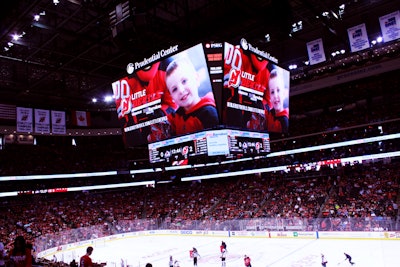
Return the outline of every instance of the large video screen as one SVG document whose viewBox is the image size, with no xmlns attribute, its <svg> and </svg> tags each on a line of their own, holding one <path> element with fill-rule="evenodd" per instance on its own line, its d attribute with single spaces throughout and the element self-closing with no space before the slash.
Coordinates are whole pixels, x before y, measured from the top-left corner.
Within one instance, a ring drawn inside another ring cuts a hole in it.
<svg viewBox="0 0 400 267">
<path fill-rule="evenodd" d="M 259 155 L 267 155 L 270 151 L 270 141 L 268 133 L 253 132 L 240 130 L 223 129 L 211 130 L 199 132 L 152 143 L 148 144 L 149 152 L 149 159 L 150 163 L 162 163 L 168 165 L 181 165 L 188 164 L 189 158 L 203 155 L 212 156 L 221 156 L 242 155 L 245 157 Z"/>
<path fill-rule="evenodd" d="M 158 52 L 140 62 L 130 64 L 132 74 L 117 81 L 112 84 L 113 91 L 118 117 L 123 129 L 123 138 L 127 147 L 133 147 L 163 140 L 216 127 L 220 122 L 219 116 L 212 86 L 222 86 L 222 66 L 222 54 L 223 45 L 218 46 L 220 56 L 219 63 L 214 56 L 207 58 L 202 43 L 180 52 L 178 46 L 172 46 L 168 49 Z M 207 66 L 211 60 L 214 67 Z M 221 78 L 214 78 L 215 74 Z M 211 75 L 210 70 L 214 71 Z"/>
<path fill-rule="evenodd" d="M 244 39 L 242 39 L 240 45 L 224 44 L 224 80 L 222 98 L 222 122 L 227 127 L 272 133 L 287 133 L 289 128 L 289 104 L 290 72 L 277 65 L 269 54 L 253 46 Z"/>
</svg>

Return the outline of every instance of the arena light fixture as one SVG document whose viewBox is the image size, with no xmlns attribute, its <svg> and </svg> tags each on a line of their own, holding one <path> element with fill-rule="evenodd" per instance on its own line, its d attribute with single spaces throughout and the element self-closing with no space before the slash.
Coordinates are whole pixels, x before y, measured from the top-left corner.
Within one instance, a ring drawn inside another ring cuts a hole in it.
<svg viewBox="0 0 400 267">
<path fill-rule="evenodd" d="M 104 102 L 108 102 L 107 103 L 112 101 L 113 99 L 113 97 L 109 95 L 104 97 Z"/>
</svg>

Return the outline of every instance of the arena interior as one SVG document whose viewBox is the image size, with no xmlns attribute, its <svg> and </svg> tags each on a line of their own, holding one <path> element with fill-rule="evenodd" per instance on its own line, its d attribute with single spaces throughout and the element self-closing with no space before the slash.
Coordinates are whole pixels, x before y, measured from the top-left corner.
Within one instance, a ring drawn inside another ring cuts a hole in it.
<svg viewBox="0 0 400 267">
<path fill-rule="evenodd" d="M 254 266 L 321 266 L 321 254 L 327 255 L 327 266 L 351 266 L 342 253 L 350 253 L 357 266 L 399 266 L 397 257 L 400 246 L 399 186 L 400 90 L 400 15 L 397 1 L 348 0 L 338 5 L 338 1 L 296 0 L 239 1 L 199 0 L 126 1 L 104 0 L 23 0 L 1 2 L 0 19 L 0 240 L 5 246 L 5 260 L 12 249 L 17 236 L 23 236 L 32 247 L 33 266 L 71 266 L 72 260 L 78 261 L 89 245 L 94 247 L 92 258 L 96 266 L 143 266 L 150 261 L 155 267 L 167 266 L 170 254 L 184 267 L 194 264 L 189 252 L 195 246 L 200 252 L 199 266 L 221 266 L 220 244 L 223 239 L 228 245 L 226 267 L 244 266 L 243 255 L 250 255 Z M 213 156 L 202 155 L 187 159 L 186 165 L 174 165 L 167 162 L 150 163 L 148 144 L 127 147 L 116 109 L 116 103 L 102 101 L 105 95 L 113 94 L 112 82 L 126 76 L 128 63 L 142 60 L 165 47 L 190 47 L 199 43 L 239 43 L 243 38 L 277 58 L 279 66 L 290 71 L 290 105 L 289 132 L 269 132 L 270 151 L 261 155 L 255 152 Z M 65 112 L 65 134 L 19 131 L 17 107 Z M 362 23 L 366 25 L 371 43 L 368 48 L 355 52 L 349 52 L 348 28 Z M 324 41 L 326 61 L 309 65 L 306 43 L 319 38 Z M 383 42 L 374 41 L 381 32 L 379 19 L 388 14 L 394 15 L 396 28 L 390 33 L 394 40 Z M 76 121 L 77 111 L 83 112 L 89 121 L 83 126 Z"/>
</svg>

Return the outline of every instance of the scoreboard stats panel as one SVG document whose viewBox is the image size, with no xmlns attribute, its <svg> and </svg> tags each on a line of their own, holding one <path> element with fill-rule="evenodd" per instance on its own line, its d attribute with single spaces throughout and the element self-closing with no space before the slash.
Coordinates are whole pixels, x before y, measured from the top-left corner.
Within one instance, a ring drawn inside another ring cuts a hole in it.
<svg viewBox="0 0 400 267">
<path fill-rule="evenodd" d="M 172 165 L 180 165 L 186 163 L 190 156 L 202 155 L 207 154 L 207 148 L 205 132 L 200 132 L 198 133 L 192 134 L 166 140 L 154 143 L 148 144 L 149 152 L 149 159 L 150 163 L 168 163 Z"/>
<path fill-rule="evenodd" d="M 204 131 L 174 138 L 154 143 L 148 144 L 149 152 L 149 159 L 150 163 L 163 163 L 173 165 L 180 165 L 187 164 L 190 157 L 194 157 L 203 155 L 210 156 L 228 156 L 240 154 L 244 156 L 264 155 L 270 152 L 270 141 L 268 133 L 252 132 L 240 130 L 223 129 L 217 130 Z"/>
<path fill-rule="evenodd" d="M 255 154 L 266 154 L 270 152 L 270 145 L 269 134 L 265 133 L 253 132 L 238 130 L 230 130 L 228 134 L 229 143 L 230 147 L 230 153 L 233 154 L 254 155 Z"/>
</svg>

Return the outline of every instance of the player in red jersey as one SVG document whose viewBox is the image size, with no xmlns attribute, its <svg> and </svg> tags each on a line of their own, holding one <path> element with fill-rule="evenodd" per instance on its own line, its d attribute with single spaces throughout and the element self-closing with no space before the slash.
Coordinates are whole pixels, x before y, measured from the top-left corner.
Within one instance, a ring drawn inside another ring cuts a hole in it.
<svg viewBox="0 0 400 267">
<path fill-rule="evenodd" d="M 245 267 L 251 267 L 251 258 L 249 256 L 245 255 L 244 256 L 244 263 Z"/>
<path fill-rule="evenodd" d="M 93 267 L 92 259 L 90 257 L 93 251 L 93 247 L 89 246 L 86 250 L 86 254 L 80 258 L 80 267 Z"/>
<path fill-rule="evenodd" d="M 226 251 L 227 247 L 227 246 L 225 242 L 223 241 L 222 240 L 220 247 L 220 249 L 221 253 L 224 248 Z"/>
</svg>

